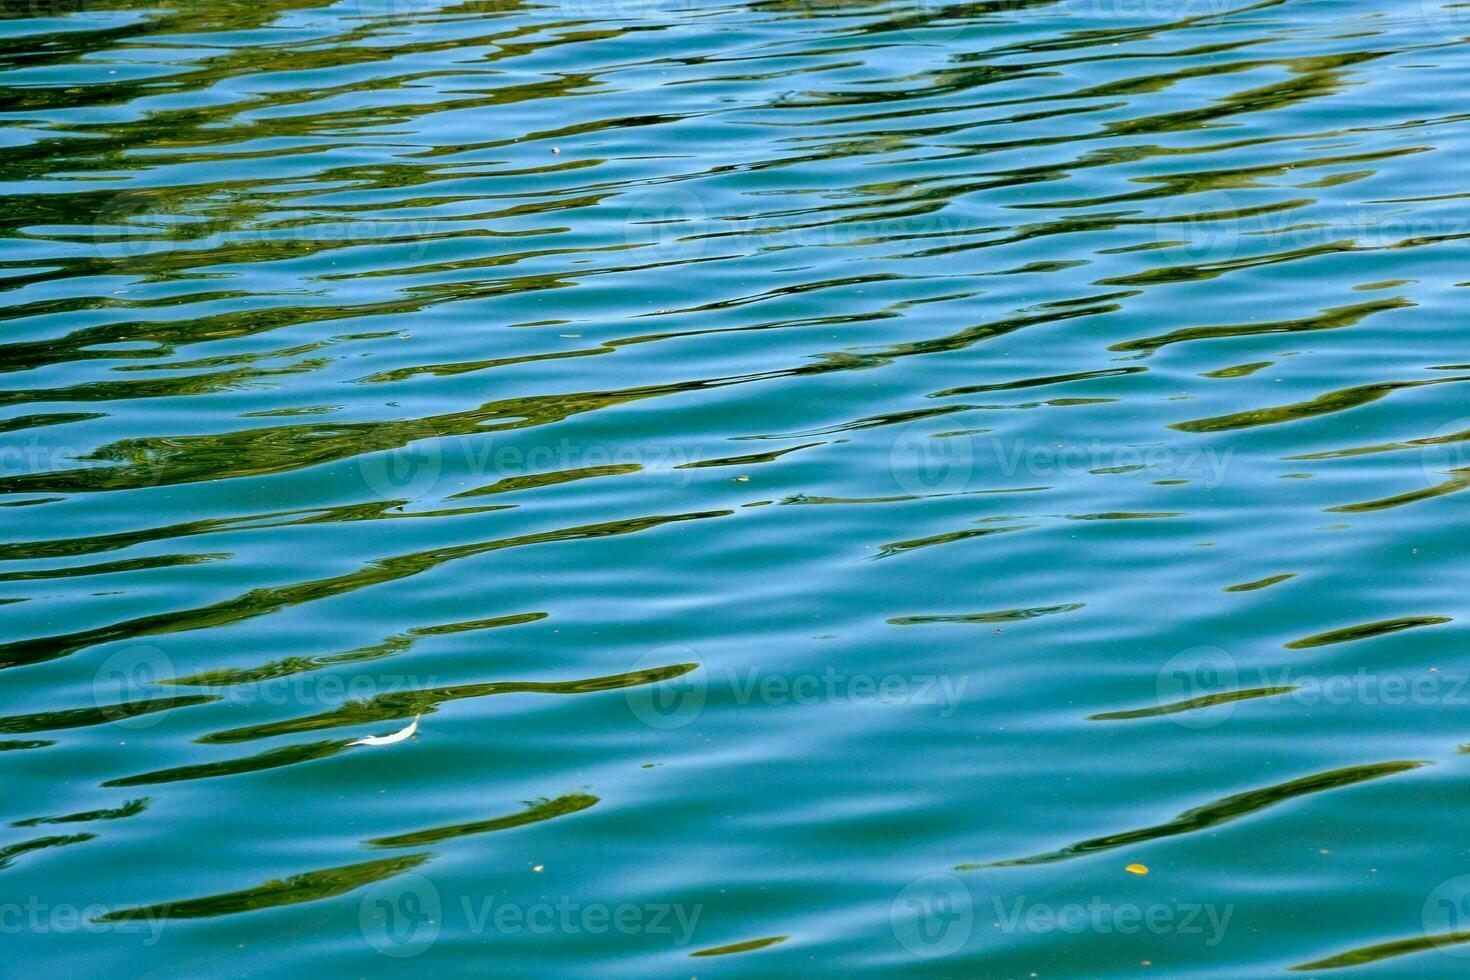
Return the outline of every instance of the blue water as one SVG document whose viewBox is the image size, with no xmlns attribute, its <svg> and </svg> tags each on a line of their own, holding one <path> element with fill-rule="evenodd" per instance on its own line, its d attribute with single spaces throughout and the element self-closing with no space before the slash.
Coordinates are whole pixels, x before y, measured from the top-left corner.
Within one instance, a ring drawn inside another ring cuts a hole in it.
<svg viewBox="0 0 1470 980">
<path fill-rule="evenodd" d="M 0 353 L 0 766 L 0 928 L 8 970 L 129 976 L 1026 977 L 1459 976 L 1470 961 L 1470 852 L 1459 843 L 1470 698 L 1463 501 L 1470 484 L 1470 356 L 1459 321 L 1469 269 L 1470 7 L 1431 0 L 1077 0 L 980 2 L 261 0 L 168 5 L 102 0 L 23 0 L 0 16 L 0 287 L 6 295 Z"/>
</svg>

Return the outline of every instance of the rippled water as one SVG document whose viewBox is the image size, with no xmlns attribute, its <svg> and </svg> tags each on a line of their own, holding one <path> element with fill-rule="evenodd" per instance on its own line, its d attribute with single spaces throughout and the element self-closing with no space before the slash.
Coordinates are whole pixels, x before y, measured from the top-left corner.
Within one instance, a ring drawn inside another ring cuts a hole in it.
<svg viewBox="0 0 1470 980">
<path fill-rule="evenodd" d="M 1470 851 L 1461 840 L 1470 695 L 1463 505 L 1470 482 L 1470 355 L 1461 326 L 1470 222 L 1470 6 L 1360 0 L 759 0 L 738 4 L 689 0 L 216 0 L 174 7 L 108 0 L 18 0 L 0 19 L 4 391 L 0 435 L 0 757 L 8 789 L 0 847 L 0 929 L 11 965 L 132 976 L 609 976 L 1238 977 L 1351 968 L 1359 976 L 1460 975 L 1470 958 Z"/>
</svg>

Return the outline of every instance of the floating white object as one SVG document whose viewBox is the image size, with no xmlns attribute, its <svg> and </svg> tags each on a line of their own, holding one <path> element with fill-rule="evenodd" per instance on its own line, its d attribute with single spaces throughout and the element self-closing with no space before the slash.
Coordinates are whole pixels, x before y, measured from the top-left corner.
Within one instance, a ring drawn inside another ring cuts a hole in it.
<svg viewBox="0 0 1470 980">
<path fill-rule="evenodd" d="M 381 736 L 370 736 L 347 743 L 348 746 L 364 745 L 371 746 L 378 746 L 394 744 L 408 739 L 416 732 L 421 714 L 415 716 L 412 722 L 406 727 L 389 735 Z"/>
</svg>

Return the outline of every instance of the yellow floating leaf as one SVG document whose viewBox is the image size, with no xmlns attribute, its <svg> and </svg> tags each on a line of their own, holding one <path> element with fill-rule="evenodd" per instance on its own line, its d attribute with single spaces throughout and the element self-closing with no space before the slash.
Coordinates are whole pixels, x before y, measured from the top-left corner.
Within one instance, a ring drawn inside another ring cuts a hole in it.
<svg viewBox="0 0 1470 980">
<path fill-rule="evenodd" d="M 1140 863 L 1134 863 L 1126 866 L 1125 870 L 1130 873 L 1137 875 L 1147 875 L 1149 871 L 1148 867 Z"/>
</svg>

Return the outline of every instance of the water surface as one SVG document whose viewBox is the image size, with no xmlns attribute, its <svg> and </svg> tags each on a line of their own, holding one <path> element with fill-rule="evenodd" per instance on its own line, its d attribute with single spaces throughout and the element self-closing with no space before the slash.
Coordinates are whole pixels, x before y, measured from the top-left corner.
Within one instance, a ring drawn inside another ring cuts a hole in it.
<svg viewBox="0 0 1470 980">
<path fill-rule="evenodd" d="M 0 849 L 0 927 L 11 965 L 126 976 L 670 976 L 1172 977 L 1460 975 L 1470 954 L 1467 596 L 1463 508 L 1470 482 L 1470 354 L 1461 325 L 1470 233 L 1470 7 L 1360 0 L 751 0 L 254 0 L 189 4 L 31 0 L 0 18 L 0 286 L 5 292 L 0 350 L 0 758 L 7 784 Z M 416 736 L 385 745 L 353 745 L 419 717 Z"/>
</svg>

